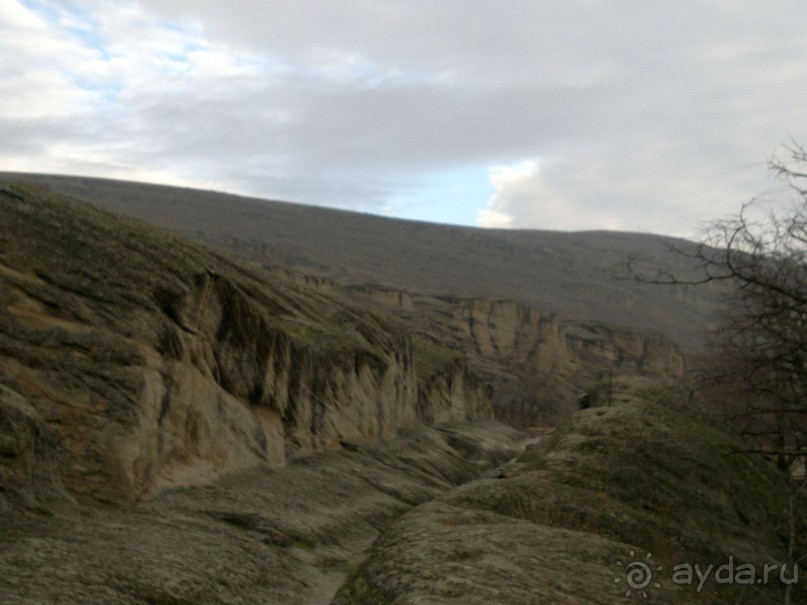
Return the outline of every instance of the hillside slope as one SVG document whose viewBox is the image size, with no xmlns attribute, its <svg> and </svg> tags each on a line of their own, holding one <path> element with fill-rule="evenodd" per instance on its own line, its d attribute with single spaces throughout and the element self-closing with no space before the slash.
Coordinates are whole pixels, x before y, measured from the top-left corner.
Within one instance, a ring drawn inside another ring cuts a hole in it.
<svg viewBox="0 0 807 605">
<path fill-rule="evenodd" d="M 409 334 L 399 323 L 324 294 L 302 290 L 259 269 L 135 221 L 116 218 L 89 205 L 25 186 L 4 186 L 0 188 L 0 445 L 0 500 L 35 505 L 40 494 L 60 495 L 47 470 L 38 468 L 42 451 L 51 448 L 57 476 L 73 497 L 113 502 L 132 502 L 166 487 L 208 481 L 223 473 L 259 464 L 282 465 L 290 455 L 390 436 L 420 420 L 449 421 L 490 416 L 486 390 L 470 376 L 462 360 L 443 369 L 446 384 L 463 385 L 431 400 L 417 400 L 436 376 L 418 382 L 416 357 Z M 31 489 L 33 478 L 43 489 Z"/>
<path fill-rule="evenodd" d="M 692 269 L 688 260 L 670 250 L 670 246 L 691 251 L 692 242 L 647 234 L 608 232 L 567 233 L 546 231 L 477 229 L 400 220 L 317 207 L 245 198 L 211 192 L 89 178 L 0 173 L 0 180 L 18 180 L 42 185 L 227 249 L 260 264 L 278 265 L 306 273 L 330 277 L 342 285 L 376 284 L 426 294 L 513 301 L 575 319 L 662 331 L 687 351 L 698 347 L 721 304 L 716 288 L 668 288 L 636 283 L 626 275 L 625 262 L 630 257 L 642 258 L 643 266 L 685 272 Z"/>
<path fill-rule="evenodd" d="M 0 180 L 12 177 L 76 195 L 99 206 L 136 217 L 229 251 L 303 287 L 338 295 L 398 319 L 427 342 L 451 348 L 468 358 L 475 371 L 492 387 L 490 393 L 497 416 L 518 427 L 554 423 L 574 410 L 580 390 L 611 374 L 628 372 L 657 377 L 681 376 L 687 364 L 682 354 L 698 352 L 721 300 L 716 288 L 663 287 L 637 283 L 626 274 L 626 259 L 637 256 L 650 273 L 661 267 L 674 272 L 691 270 L 683 256 L 670 251 L 670 246 L 688 250 L 692 243 L 654 236 L 618 233 L 561 233 L 541 231 L 485 230 L 402 221 L 342 211 L 249 199 L 200 191 L 86 178 L 0 174 Z M 460 380 L 446 385 L 465 389 Z"/>
</svg>

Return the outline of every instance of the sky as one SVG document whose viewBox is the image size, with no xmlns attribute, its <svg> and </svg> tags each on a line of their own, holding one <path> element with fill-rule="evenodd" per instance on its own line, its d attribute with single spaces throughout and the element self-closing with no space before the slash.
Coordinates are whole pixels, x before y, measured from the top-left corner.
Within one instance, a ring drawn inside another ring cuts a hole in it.
<svg viewBox="0 0 807 605">
<path fill-rule="evenodd" d="M 609 229 L 694 236 L 710 221 L 732 215 L 746 201 L 772 186 L 765 162 L 791 140 L 807 144 L 807 12 L 797 0 L 678 0 L 669 3 L 640 0 L 235 0 L 0 0 L 0 170 L 83 175 L 179 185 L 420 220 L 482 227 L 569 230 Z"/>
</svg>

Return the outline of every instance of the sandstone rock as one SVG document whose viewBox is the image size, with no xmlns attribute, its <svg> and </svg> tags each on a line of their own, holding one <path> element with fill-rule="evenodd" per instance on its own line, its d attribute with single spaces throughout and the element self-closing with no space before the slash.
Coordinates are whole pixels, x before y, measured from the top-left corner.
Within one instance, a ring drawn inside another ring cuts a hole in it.
<svg viewBox="0 0 807 605">
<path fill-rule="evenodd" d="M 262 464 L 283 465 L 289 456 L 394 435 L 399 428 L 413 426 L 419 419 L 442 420 L 489 415 L 488 403 L 473 389 L 456 388 L 466 375 L 452 379 L 452 413 L 429 409 L 429 402 L 418 403 L 418 382 L 409 333 L 399 324 L 336 297 L 310 290 L 134 221 L 119 219 L 86 205 L 24 187 L 2 187 L 0 197 L 0 379 L 25 398 L 57 436 L 59 474 L 68 490 L 80 498 L 128 504 L 167 487 L 207 482 L 224 473 Z M 432 392 L 437 396 L 442 385 L 435 383 Z"/>
<path fill-rule="evenodd" d="M 366 294 L 372 287 L 364 286 L 362 300 L 373 302 L 377 308 L 394 314 L 426 340 L 440 344 L 467 356 L 469 369 L 492 386 L 490 395 L 497 417 L 519 426 L 555 423 L 575 410 L 578 393 L 611 373 L 627 373 L 658 378 L 677 378 L 683 376 L 685 369 L 684 356 L 672 341 L 658 332 L 615 326 L 593 321 L 570 321 L 530 306 L 511 301 L 494 301 L 478 298 L 469 299 L 447 296 L 412 295 L 413 306 L 404 308 L 386 296 L 374 297 Z M 345 295 L 355 296 L 355 289 L 343 288 Z M 445 385 L 441 385 L 441 393 L 449 393 Z"/>
<path fill-rule="evenodd" d="M 70 500 L 58 476 L 55 457 L 56 451 L 55 435 L 31 405 L 19 394 L 0 384 L 0 511 L 7 509 L 13 504 L 40 509 L 56 502 Z"/>
</svg>

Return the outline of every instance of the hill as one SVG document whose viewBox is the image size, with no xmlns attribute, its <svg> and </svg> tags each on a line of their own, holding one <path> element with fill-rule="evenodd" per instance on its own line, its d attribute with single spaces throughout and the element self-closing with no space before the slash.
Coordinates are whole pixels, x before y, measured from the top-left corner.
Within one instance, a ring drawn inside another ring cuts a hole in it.
<svg viewBox="0 0 807 605">
<path fill-rule="evenodd" d="M 682 375 L 685 363 L 676 345 L 686 353 L 697 352 L 722 303 L 716 288 L 661 287 L 638 283 L 626 274 L 625 260 L 638 257 L 642 266 L 681 272 L 692 270 L 685 258 L 670 248 L 691 249 L 691 242 L 649 235 L 598 232 L 574 233 L 472 229 L 397 220 L 330 209 L 236 197 L 217 193 L 87 178 L 2 174 L 0 180 L 16 179 L 72 195 L 121 214 L 129 215 L 223 249 L 265 267 L 294 284 L 352 300 L 383 314 L 395 316 L 423 341 L 452 349 L 467 357 L 474 370 L 493 387 L 491 395 L 497 416 L 517 425 L 548 424 L 570 413 L 580 390 L 610 374 L 628 371 L 651 376 Z"/>
<path fill-rule="evenodd" d="M 239 256 L 262 264 L 283 266 L 303 273 L 331 278 L 341 285 L 375 284 L 418 293 L 513 301 L 562 315 L 566 319 L 592 320 L 664 332 L 686 350 L 698 345 L 719 304 L 714 289 L 663 288 L 634 282 L 625 272 L 625 261 L 639 257 L 646 266 L 685 271 L 692 269 L 688 262 L 669 248 L 692 249 L 692 242 L 663 236 L 615 232 L 566 232 L 481 229 L 415 222 L 325 208 L 241 197 L 204 191 L 90 178 L 24 174 L 0 173 L 0 180 L 28 182 L 95 203 L 103 207 L 236 252 Z"/>
</svg>

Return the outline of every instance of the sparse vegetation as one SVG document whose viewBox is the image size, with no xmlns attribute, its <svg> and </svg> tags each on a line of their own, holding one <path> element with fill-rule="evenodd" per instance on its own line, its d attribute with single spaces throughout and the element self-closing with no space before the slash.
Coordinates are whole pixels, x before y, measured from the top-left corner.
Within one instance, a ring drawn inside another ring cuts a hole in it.
<svg viewBox="0 0 807 605">
<path fill-rule="evenodd" d="M 422 337 L 416 336 L 412 340 L 413 353 L 418 375 L 424 379 L 447 371 L 464 358 L 461 352 L 437 344 L 429 341 Z"/>
<path fill-rule="evenodd" d="M 639 280 L 656 284 L 687 285 L 724 284 L 728 293 L 727 312 L 712 337 L 711 345 L 714 353 L 700 370 L 703 382 L 712 389 L 712 396 L 724 400 L 723 411 L 745 437 L 755 440 L 757 452 L 777 456 L 781 467 L 787 472 L 807 454 L 807 280 L 807 150 L 797 145 L 787 148 L 790 160 L 770 159 L 769 165 L 778 185 L 772 192 L 773 199 L 759 198 L 744 204 L 737 216 L 710 225 L 700 246 L 693 251 L 679 251 L 680 256 L 692 258 L 700 269 L 700 274 L 684 276 L 660 269 L 656 274 L 633 270 Z"/>
<path fill-rule="evenodd" d="M 772 157 L 767 164 L 778 186 L 770 192 L 773 199 L 758 198 L 745 203 L 735 217 L 714 222 L 708 229 L 700 246 L 692 252 L 679 251 L 680 256 L 694 260 L 701 270 L 697 276 L 683 276 L 661 269 L 655 274 L 633 271 L 640 281 L 678 286 L 724 284 L 728 293 L 727 312 L 711 339 L 711 354 L 703 357 L 698 380 L 713 402 L 712 408 L 748 440 L 736 450 L 775 459 L 787 485 L 789 517 L 786 522 L 789 557 L 795 563 L 800 539 L 796 527 L 804 520 L 794 512 L 807 502 L 807 479 L 804 471 L 807 458 L 807 192 L 807 150 L 795 143 L 787 147 L 788 160 Z M 792 602 L 788 593 L 784 602 Z"/>
<path fill-rule="evenodd" d="M 495 589 L 500 589 L 510 603 L 528 603 L 526 587 L 549 602 L 615 603 L 625 592 L 613 584 L 620 571 L 616 561 L 629 559 L 629 552 L 651 553 L 653 564 L 663 566 L 666 571 L 652 602 L 706 604 L 780 602 L 785 588 L 778 582 L 765 587 L 709 584 L 703 591 L 670 582 L 673 568 L 682 563 L 720 566 L 732 555 L 735 564 L 750 563 L 759 566 L 789 560 L 783 524 L 787 519 L 787 494 L 781 477 L 773 465 L 755 456 L 738 453 L 739 439 L 711 422 L 690 402 L 686 389 L 630 379 L 615 379 L 612 407 L 594 407 L 580 413 L 504 468 L 504 478 L 472 482 L 407 515 L 377 545 L 367 563 L 352 576 L 336 603 L 391 603 L 401 599 L 440 598 L 440 579 L 450 574 L 464 590 L 466 603 L 496 603 Z M 477 547 L 483 555 L 470 566 L 451 565 L 447 552 L 473 552 Z M 532 535 L 541 536 L 528 560 L 524 545 L 533 543 Z M 585 566 L 585 576 L 576 576 L 579 564 Z M 510 544 L 500 551 L 498 539 Z M 379 595 L 378 588 L 396 586 Z M 433 581 L 426 573 L 434 568 Z"/>
</svg>

